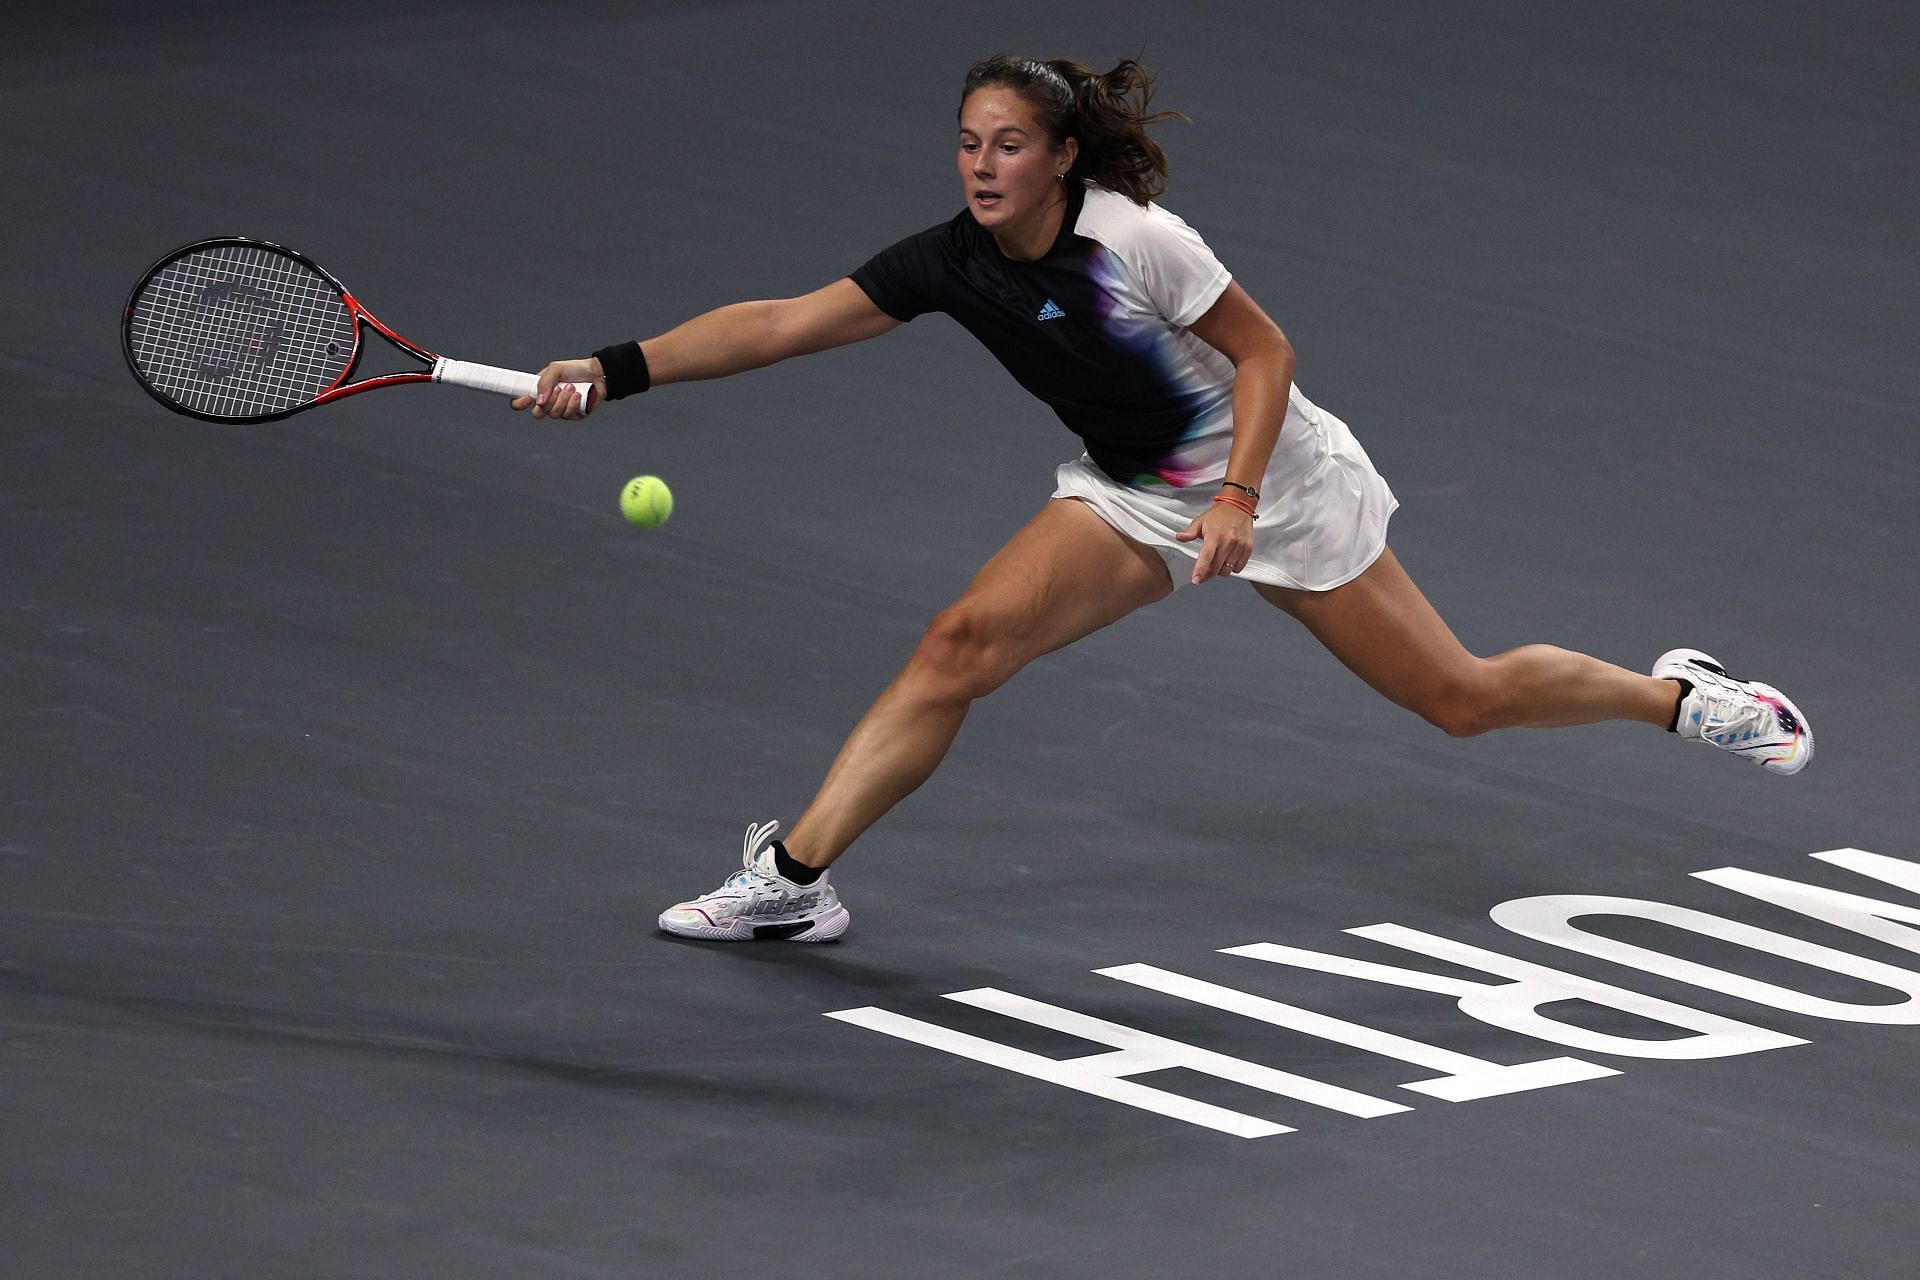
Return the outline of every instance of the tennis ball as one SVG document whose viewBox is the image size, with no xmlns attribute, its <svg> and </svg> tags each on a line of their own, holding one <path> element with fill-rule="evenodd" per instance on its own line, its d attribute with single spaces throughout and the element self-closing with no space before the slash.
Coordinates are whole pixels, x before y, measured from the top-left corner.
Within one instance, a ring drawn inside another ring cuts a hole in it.
<svg viewBox="0 0 1920 1280">
<path fill-rule="evenodd" d="M 657 476 L 643 475 L 629 481 L 621 493 L 620 506 L 623 514 L 629 522 L 642 527 L 658 527 L 669 518 L 673 509 L 673 496 L 667 484 Z"/>
</svg>

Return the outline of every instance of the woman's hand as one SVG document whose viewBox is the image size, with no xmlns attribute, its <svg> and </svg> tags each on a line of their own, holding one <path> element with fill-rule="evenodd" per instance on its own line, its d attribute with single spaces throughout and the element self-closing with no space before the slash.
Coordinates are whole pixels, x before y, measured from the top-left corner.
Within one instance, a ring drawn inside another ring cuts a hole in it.
<svg viewBox="0 0 1920 1280">
<path fill-rule="evenodd" d="M 1197 585 L 1216 575 L 1229 575 L 1243 568 L 1250 556 L 1253 544 L 1253 518 L 1234 505 L 1224 502 L 1215 502 L 1176 537 L 1178 541 L 1189 542 L 1199 539 L 1204 541 L 1191 580 Z"/>
<path fill-rule="evenodd" d="M 565 360 L 548 363 L 539 373 L 539 389 L 535 396 L 516 397 L 509 402 L 515 412 L 531 408 L 534 417 L 578 421 L 606 397 L 605 375 L 597 359 L 589 358 Z M 591 404 L 583 404 L 568 383 L 592 383 L 595 389 Z"/>
</svg>

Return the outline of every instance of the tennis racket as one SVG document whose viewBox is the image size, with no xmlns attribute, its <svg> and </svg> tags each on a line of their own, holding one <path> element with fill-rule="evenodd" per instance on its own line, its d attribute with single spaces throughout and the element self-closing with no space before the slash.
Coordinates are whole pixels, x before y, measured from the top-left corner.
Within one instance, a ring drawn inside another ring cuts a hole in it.
<svg viewBox="0 0 1920 1280">
<path fill-rule="evenodd" d="M 216 423 L 262 423 L 373 389 L 412 383 L 441 382 L 509 396 L 534 396 L 539 381 L 534 374 L 444 358 L 400 336 L 370 313 L 338 280 L 301 253 L 262 240 L 220 236 L 176 248 L 148 270 L 129 296 L 123 323 L 123 349 L 133 375 L 156 400 L 175 412 Z M 387 373 L 349 383 L 362 357 L 364 331 L 370 328 L 425 368 Z M 583 408 L 591 408 L 599 394 L 591 383 L 573 383 Z"/>
</svg>

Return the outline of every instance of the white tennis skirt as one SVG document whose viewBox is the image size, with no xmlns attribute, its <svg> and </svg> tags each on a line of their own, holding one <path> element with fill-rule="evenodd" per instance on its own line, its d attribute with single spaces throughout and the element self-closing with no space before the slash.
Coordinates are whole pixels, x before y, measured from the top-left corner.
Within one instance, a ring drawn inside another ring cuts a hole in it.
<svg viewBox="0 0 1920 1280">
<path fill-rule="evenodd" d="M 1261 488 L 1254 525 L 1254 547 L 1247 565 L 1232 577 L 1283 587 L 1317 591 L 1332 589 L 1356 578 L 1377 559 L 1386 545 L 1387 525 L 1399 502 L 1344 422 L 1318 407 L 1307 420 L 1290 413 L 1284 432 L 1303 434 L 1277 449 Z M 1177 541 L 1175 536 L 1211 507 L 1218 485 L 1134 487 L 1111 479 L 1086 454 L 1057 468 L 1055 498 L 1080 498 L 1122 534 L 1161 553 L 1175 588 L 1188 584 L 1202 543 Z"/>
</svg>

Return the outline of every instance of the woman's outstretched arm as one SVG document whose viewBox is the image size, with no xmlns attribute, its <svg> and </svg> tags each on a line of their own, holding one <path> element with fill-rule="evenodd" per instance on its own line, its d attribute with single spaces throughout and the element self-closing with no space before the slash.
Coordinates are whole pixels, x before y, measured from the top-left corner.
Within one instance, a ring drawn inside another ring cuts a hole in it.
<svg viewBox="0 0 1920 1280">
<path fill-rule="evenodd" d="M 720 378 L 794 357 L 877 337 L 901 323 L 878 308 L 857 284 L 845 278 L 800 297 L 740 302 L 709 311 L 639 345 L 651 385 Z M 533 397 L 518 397 L 510 403 L 515 410 L 532 409 L 534 416 L 575 420 L 585 415 L 576 395 L 559 383 L 592 381 L 603 400 L 607 392 L 606 373 L 597 359 L 590 357 L 551 362 L 541 371 L 539 392 Z"/>
</svg>

